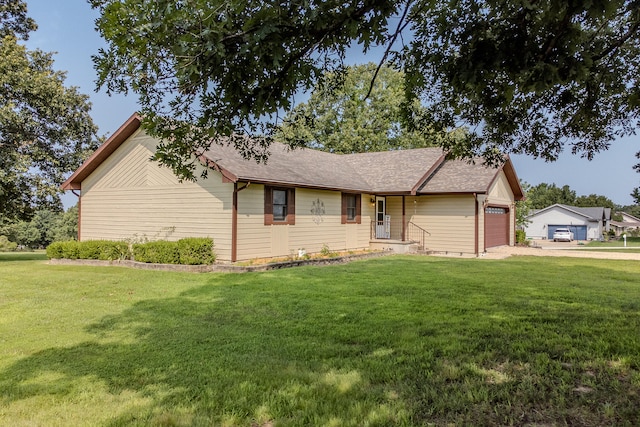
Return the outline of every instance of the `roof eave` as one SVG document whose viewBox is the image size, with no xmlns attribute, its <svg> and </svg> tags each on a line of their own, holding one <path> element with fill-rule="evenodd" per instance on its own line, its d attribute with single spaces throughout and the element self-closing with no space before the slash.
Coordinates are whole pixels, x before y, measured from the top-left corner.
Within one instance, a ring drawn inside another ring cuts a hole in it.
<svg viewBox="0 0 640 427">
<path fill-rule="evenodd" d="M 446 195 L 457 195 L 455 196 L 464 195 L 474 195 L 487 194 L 486 190 L 462 190 L 460 191 L 438 191 L 420 192 L 416 195 L 425 196 L 432 196 L 437 195 L 441 196 Z"/>
<path fill-rule="evenodd" d="M 216 162 L 203 154 L 199 158 L 203 165 L 209 168 L 219 172 L 223 178 L 223 182 L 237 183 L 241 180 L 238 176 L 227 169 L 221 166 Z M 246 181 L 251 181 L 249 180 L 243 180 Z"/>
<path fill-rule="evenodd" d="M 377 193 L 369 189 L 349 187 L 331 186 L 325 186 L 305 183 L 277 180 L 270 180 L 262 178 L 243 175 L 238 175 L 234 182 L 251 182 L 257 184 L 272 186 L 293 187 L 317 190 L 338 191 L 352 193 L 375 194 Z"/>
<path fill-rule="evenodd" d="M 501 170 L 505 173 L 511 189 L 514 196 L 514 201 L 520 201 L 525 199 L 524 192 L 521 185 L 510 157 L 506 154 L 506 159 L 501 168 L 498 169 L 498 172 Z M 498 173 L 496 174 L 486 190 L 487 193 L 498 177 Z"/>
<path fill-rule="evenodd" d="M 101 164 L 139 128 L 142 118 L 138 113 L 134 113 L 126 122 L 91 155 L 60 187 L 63 190 L 80 190 L 82 181 L 86 178 Z"/>
</svg>

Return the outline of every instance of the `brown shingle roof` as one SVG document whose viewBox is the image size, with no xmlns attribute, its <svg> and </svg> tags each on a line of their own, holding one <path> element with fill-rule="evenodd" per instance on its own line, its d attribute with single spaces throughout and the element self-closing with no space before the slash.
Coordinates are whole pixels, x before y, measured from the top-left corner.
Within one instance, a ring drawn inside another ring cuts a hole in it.
<svg viewBox="0 0 640 427">
<path fill-rule="evenodd" d="M 486 193 L 501 169 L 505 172 L 517 200 L 522 198 L 523 194 L 512 164 L 509 158 L 500 168 L 488 168 L 480 164 L 471 164 L 458 160 L 445 160 L 441 148 L 429 148 L 343 155 L 328 153 L 310 149 L 291 150 L 283 144 L 273 143 L 269 148 L 269 159 L 264 163 L 244 159 L 226 139 L 222 144 L 213 144 L 201 159 L 210 166 L 221 171 L 226 179 L 234 182 L 243 181 L 381 194 Z M 113 135 L 62 185 L 62 189 L 79 189 L 82 181 L 139 128 L 141 117 L 135 114 Z"/>
<path fill-rule="evenodd" d="M 421 149 L 403 150 L 352 154 L 340 156 L 366 181 L 371 192 L 378 193 L 409 192 L 425 178 L 425 174 L 444 160 L 442 148 L 422 148 Z"/>
<path fill-rule="evenodd" d="M 418 194 L 449 193 L 482 193 L 488 190 L 496 175 L 499 169 L 484 166 L 478 160 L 474 165 L 463 160 L 447 160 L 437 169 L 432 177 L 422 187 L 418 189 Z"/>
<path fill-rule="evenodd" d="M 254 160 L 244 159 L 233 146 L 225 144 L 221 145 L 215 144 L 204 154 L 206 158 L 222 168 L 230 172 L 240 181 L 249 181 L 322 188 L 326 188 L 359 191 L 367 191 L 367 182 L 354 170 L 348 165 L 344 157 L 321 151 L 303 148 L 292 150 L 280 143 L 272 143 L 268 150 L 269 155 L 266 163 L 258 163 Z"/>
</svg>

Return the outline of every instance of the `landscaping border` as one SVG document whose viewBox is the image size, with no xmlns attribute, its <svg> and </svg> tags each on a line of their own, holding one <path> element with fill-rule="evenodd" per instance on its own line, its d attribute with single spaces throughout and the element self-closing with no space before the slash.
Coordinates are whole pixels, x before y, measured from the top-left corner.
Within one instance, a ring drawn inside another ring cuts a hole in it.
<svg viewBox="0 0 640 427">
<path fill-rule="evenodd" d="M 168 271 L 202 273 L 216 273 L 214 272 L 233 273 L 260 272 L 309 265 L 323 265 L 344 264 L 353 261 L 364 259 L 374 258 L 393 254 L 392 250 L 360 254 L 348 255 L 328 258 L 304 259 L 299 260 L 283 261 L 252 266 L 243 266 L 228 264 L 194 265 L 144 263 L 130 260 L 115 260 L 111 261 L 99 260 L 63 259 L 50 259 L 48 264 L 57 265 L 78 265 L 101 266 L 118 266 L 144 270 Z"/>
</svg>

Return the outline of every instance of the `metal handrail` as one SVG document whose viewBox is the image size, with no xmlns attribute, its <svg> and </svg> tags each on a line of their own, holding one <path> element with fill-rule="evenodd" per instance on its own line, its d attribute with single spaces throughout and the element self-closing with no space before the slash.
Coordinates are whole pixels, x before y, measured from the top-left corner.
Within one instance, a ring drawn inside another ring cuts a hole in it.
<svg viewBox="0 0 640 427">
<path fill-rule="evenodd" d="M 414 242 L 419 244 L 420 250 L 425 250 L 426 239 L 427 235 L 431 236 L 431 233 L 414 223 L 410 221 L 407 224 L 407 240 Z"/>
</svg>

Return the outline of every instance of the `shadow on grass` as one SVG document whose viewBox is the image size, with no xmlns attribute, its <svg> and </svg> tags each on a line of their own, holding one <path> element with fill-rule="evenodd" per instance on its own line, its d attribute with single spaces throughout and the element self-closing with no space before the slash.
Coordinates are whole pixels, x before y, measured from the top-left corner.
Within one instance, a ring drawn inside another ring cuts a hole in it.
<svg viewBox="0 0 640 427">
<path fill-rule="evenodd" d="M 0 252 L 0 262 L 13 261 L 32 261 L 39 260 L 43 261 L 48 259 L 44 251 L 35 251 L 33 252 Z"/>
<path fill-rule="evenodd" d="M 640 326 L 637 293 L 624 305 L 600 290 L 584 300 L 584 288 L 576 287 L 582 279 L 612 276 L 612 270 L 585 266 L 571 267 L 562 289 L 552 283 L 553 274 L 540 270 L 540 260 L 497 264 L 519 272 L 500 284 L 488 274 L 497 270 L 479 262 L 453 263 L 439 260 L 428 263 L 429 275 L 419 275 L 403 262 L 374 261 L 366 263 L 366 271 L 350 266 L 211 278 L 211 285 L 197 287 L 177 297 L 140 301 L 121 313 L 86 327 L 96 339 L 69 347 L 50 348 L 20 360 L 1 373 L 0 391 L 6 403 L 36 396 L 70 392 L 81 378 L 102 383 L 112 396 L 132 392 L 147 403 L 112 415 L 105 425 L 149 424 L 206 425 L 309 425 L 412 425 L 441 424 L 509 425 L 558 424 L 581 425 L 633 425 L 640 422 L 638 408 L 640 385 L 637 330 Z M 390 265 L 407 274 L 406 280 L 387 283 L 385 278 L 398 276 L 389 270 Z M 622 286 L 635 280 L 631 273 L 616 273 Z M 37 379 L 55 373 L 55 385 Z M 362 281 L 360 286 L 344 287 L 357 276 Z"/>
<path fill-rule="evenodd" d="M 276 418 L 279 425 L 356 425 L 364 420 L 373 425 L 407 424 L 407 412 L 392 384 L 371 384 L 363 370 L 372 369 L 366 362 L 353 363 L 352 357 L 369 350 L 355 342 L 336 341 L 305 319 L 305 312 L 298 313 L 299 319 L 291 319 L 289 309 L 279 310 L 274 301 L 259 305 L 246 306 L 244 300 L 220 291 L 220 287 L 205 287 L 182 297 L 141 302 L 119 315 L 105 318 L 87 329 L 96 336 L 96 340 L 69 347 L 46 349 L 15 364 L 1 374 L 0 391 L 6 402 L 73 390 L 81 378 L 94 378 L 105 385 L 111 395 L 133 392 L 149 405 L 115 416 L 105 425 L 153 424 L 226 425 L 267 425 Z M 383 353 L 370 356 L 373 365 L 390 356 Z M 37 379 L 47 377 L 55 377 L 55 385 Z"/>
</svg>

